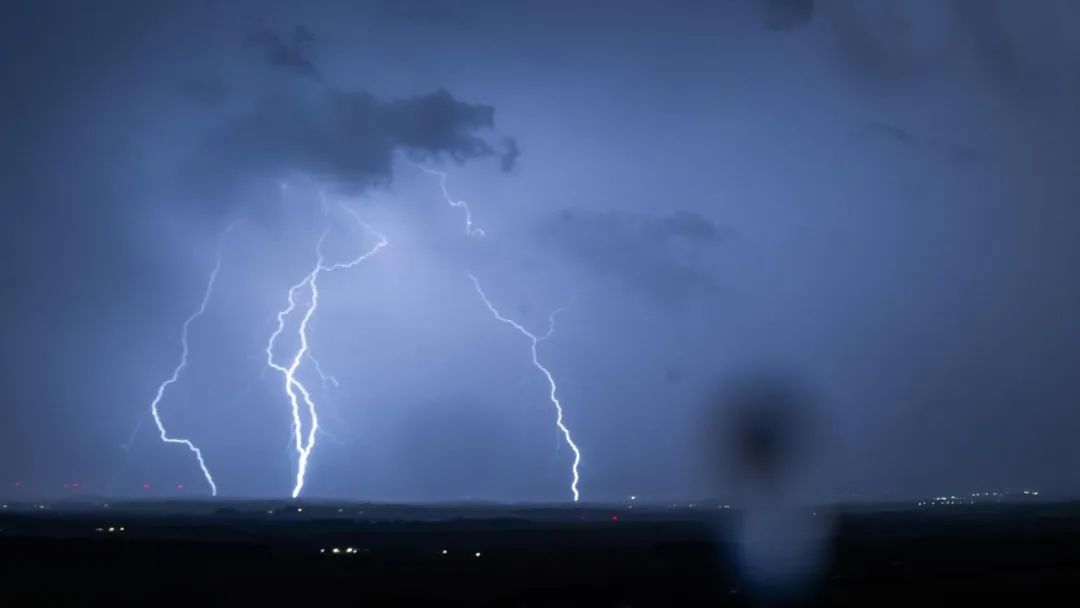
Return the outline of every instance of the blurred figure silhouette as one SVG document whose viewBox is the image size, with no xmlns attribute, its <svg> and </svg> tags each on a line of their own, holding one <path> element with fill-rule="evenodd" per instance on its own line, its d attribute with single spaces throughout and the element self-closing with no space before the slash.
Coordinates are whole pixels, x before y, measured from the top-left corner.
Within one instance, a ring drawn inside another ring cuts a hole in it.
<svg viewBox="0 0 1080 608">
<path fill-rule="evenodd" d="M 772 372 L 754 372 L 722 384 L 709 405 L 708 411 L 706 459 L 713 472 L 719 495 L 734 496 L 739 509 L 733 529 L 721 531 L 725 537 L 734 539 L 734 561 L 743 580 L 763 600 L 780 600 L 805 596 L 825 566 L 830 518 L 813 500 L 825 478 L 822 473 L 830 443 L 825 440 L 822 413 L 807 386 L 787 374 Z"/>
</svg>

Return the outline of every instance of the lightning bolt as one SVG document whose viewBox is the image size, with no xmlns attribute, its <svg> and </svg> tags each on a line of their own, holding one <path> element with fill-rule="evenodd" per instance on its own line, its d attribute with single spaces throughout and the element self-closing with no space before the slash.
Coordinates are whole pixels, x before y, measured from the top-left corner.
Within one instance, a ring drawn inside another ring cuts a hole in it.
<svg viewBox="0 0 1080 608">
<path fill-rule="evenodd" d="M 340 383 L 334 375 L 328 374 L 323 370 L 319 361 L 309 351 L 307 354 L 307 358 L 311 361 L 317 374 L 322 381 L 324 389 L 331 385 L 336 388 L 340 388 Z"/>
<path fill-rule="evenodd" d="M 212 497 L 217 495 L 216 484 L 207 466 L 201 450 L 189 439 L 169 436 L 161 417 L 159 407 L 165 396 L 167 389 L 178 381 L 181 373 L 187 366 L 189 355 L 189 331 L 192 324 L 205 313 L 214 289 L 222 264 L 222 248 L 225 238 L 235 227 L 237 222 L 233 222 L 227 228 L 219 241 L 213 268 L 209 276 L 204 293 L 197 310 L 187 317 L 181 328 L 181 357 L 171 375 L 159 385 L 155 396 L 150 405 L 150 412 L 159 432 L 160 438 L 164 443 L 184 445 L 194 454 L 198 464 L 211 490 Z"/>
<path fill-rule="evenodd" d="M 389 243 L 384 235 L 367 225 L 353 209 L 342 205 L 342 209 L 349 213 L 364 229 L 375 234 L 379 240 L 373 248 L 351 260 L 330 265 L 326 264 L 322 249 L 329 230 L 323 232 L 316 245 L 316 262 L 310 273 L 289 289 L 287 299 L 289 305 L 277 314 L 277 327 L 270 337 L 266 347 L 267 363 L 269 367 L 281 373 L 284 380 L 284 389 L 289 399 L 292 417 L 294 447 L 298 456 L 295 482 L 291 497 L 298 497 L 303 488 L 310 457 L 315 445 L 319 425 L 317 409 L 310 392 L 296 376 L 299 369 L 306 356 L 310 358 L 308 327 L 318 307 L 319 297 L 318 280 L 321 274 L 351 268 L 365 261 Z M 284 330 L 287 317 L 297 309 L 297 295 L 305 289 L 308 294 L 308 305 L 302 316 L 297 330 L 301 345 L 286 366 L 278 363 L 274 359 L 274 344 Z M 309 426 L 305 437 L 301 417 L 301 399 L 307 412 Z"/>
<path fill-rule="evenodd" d="M 471 211 L 466 201 L 457 199 L 451 196 L 447 187 L 448 174 L 444 172 L 416 163 L 402 153 L 401 154 L 402 159 L 411 166 L 429 175 L 435 176 L 439 179 L 440 189 L 443 197 L 450 207 L 463 209 L 464 217 L 465 232 L 467 236 L 476 237 L 484 237 L 486 233 L 482 228 L 474 228 Z"/>
<path fill-rule="evenodd" d="M 573 440 L 569 429 L 564 422 L 564 414 L 561 403 L 557 396 L 557 387 L 553 374 L 539 361 L 538 350 L 539 343 L 549 338 L 554 332 L 554 317 L 563 309 L 557 309 L 551 313 L 547 332 L 541 336 L 537 336 L 515 321 L 502 315 L 493 305 L 482 288 L 477 278 L 471 272 L 468 276 L 489 312 L 499 321 L 511 326 L 530 340 L 533 365 L 545 376 L 549 386 L 549 398 L 556 410 L 556 424 L 574 455 L 572 466 L 572 480 L 570 488 L 575 502 L 580 498 L 578 487 L 579 479 L 580 450 Z M 441 192 L 444 199 L 451 207 L 463 209 L 466 235 L 472 237 L 484 237 L 485 233 L 482 229 L 474 227 L 470 208 L 465 201 L 457 199 L 450 195 L 447 185 L 448 177 L 447 173 L 415 163 L 402 153 L 403 160 L 413 167 L 427 174 L 438 177 Z"/>
<path fill-rule="evenodd" d="M 557 396 L 557 385 L 551 372 L 538 359 L 538 347 L 539 343 L 550 338 L 554 331 L 555 325 L 555 316 L 563 309 L 557 309 L 549 315 L 547 333 L 537 336 L 516 321 L 502 315 L 494 306 L 482 288 L 476 276 L 470 273 L 469 277 L 482 301 L 492 315 L 499 321 L 512 327 L 530 340 L 530 348 L 533 365 L 543 374 L 549 384 L 549 398 L 554 406 L 556 413 L 556 424 L 574 455 L 572 466 L 572 481 L 570 487 L 574 502 L 578 502 L 580 496 L 578 491 L 579 475 L 578 469 L 581 459 L 580 450 L 573 440 L 570 431 L 564 422 L 564 414 L 562 406 Z"/>
</svg>

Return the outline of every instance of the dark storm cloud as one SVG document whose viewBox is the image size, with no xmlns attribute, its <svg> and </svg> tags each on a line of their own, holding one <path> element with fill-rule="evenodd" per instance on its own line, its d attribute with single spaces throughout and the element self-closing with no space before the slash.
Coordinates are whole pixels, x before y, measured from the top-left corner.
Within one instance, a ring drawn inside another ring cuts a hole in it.
<svg viewBox="0 0 1080 608">
<path fill-rule="evenodd" d="M 827 3 L 821 12 L 831 25 L 837 49 L 842 59 L 856 76 L 873 82 L 904 81 L 924 75 L 931 67 L 938 64 L 954 49 L 958 25 L 953 5 L 948 3 L 893 4 L 887 3 L 862 3 L 852 0 L 841 0 Z"/>
<path fill-rule="evenodd" d="M 315 78 L 317 82 L 307 85 L 295 82 L 276 82 L 271 94 L 262 94 L 215 128 L 188 170 L 188 176 L 200 178 L 191 181 L 223 189 L 238 178 L 258 176 L 278 178 L 300 173 L 329 181 L 339 187 L 352 191 L 390 181 L 395 152 L 401 150 L 411 157 L 428 158 L 448 157 L 459 163 L 483 157 L 498 156 L 505 171 L 513 168 L 519 151 L 513 138 L 504 138 L 505 151 L 499 151 L 478 133 L 494 128 L 494 107 L 460 100 L 444 89 L 408 98 L 383 100 L 363 91 L 346 90 L 322 82 L 319 69 L 305 54 L 314 37 L 306 28 L 297 27 L 289 44 L 272 32 L 262 30 L 251 35 L 247 42 L 263 49 L 269 64 Z"/>
<path fill-rule="evenodd" d="M 883 139 L 897 143 L 906 146 L 912 146 L 915 142 L 915 138 L 909 130 L 900 126 L 880 121 L 872 121 L 864 126 L 863 133 L 869 137 L 875 139 Z"/>
<path fill-rule="evenodd" d="M 855 132 L 856 139 L 864 139 L 870 141 L 884 141 L 915 153 L 926 153 L 932 156 L 938 156 L 955 167 L 969 167 L 979 165 L 994 160 L 994 155 L 990 152 L 968 144 L 928 140 L 918 137 L 908 128 L 882 121 L 870 121 Z"/>
<path fill-rule="evenodd" d="M 818 3 L 817 17 L 828 24 L 834 47 L 850 72 L 865 83 L 912 83 L 923 77 L 964 65 L 969 61 L 1012 96 L 1031 99 L 1050 92 L 1062 96 L 1064 88 L 1076 89 L 1075 68 L 1069 64 L 1077 53 L 1070 43 L 1069 27 L 1080 15 L 1075 2 L 1046 2 L 1038 10 L 1024 11 L 1024 4 L 1002 0 L 964 0 L 908 2 L 861 2 L 857 0 L 834 0 Z"/>
<path fill-rule="evenodd" d="M 677 301 L 693 293 L 713 293 L 719 286 L 709 270 L 707 261 L 708 249 L 728 239 L 732 233 L 696 213 L 679 211 L 666 215 L 657 215 L 611 211 L 599 212 L 577 209 L 566 209 L 543 224 L 543 235 L 552 240 L 568 255 L 596 271 L 666 301 Z"/>
<path fill-rule="evenodd" d="M 265 62 L 272 66 L 292 71 L 304 77 L 316 80 L 321 80 L 320 72 L 309 56 L 315 37 L 313 33 L 303 26 L 298 26 L 293 29 L 291 39 L 287 41 L 273 31 L 263 29 L 252 32 L 247 39 L 247 44 L 261 53 Z"/>
<path fill-rule="evenodd" d="M 372 13 L 376 16 L 412 25 L 431 26 L 451 26 L 459 28 L 469 27 L 470 21 L 464 10 L 466 5 L 462 3 L 443 0 L 380 0 L 372 5 Z"/>
<path fill-rule="evenodd" d="M 441 89 L 429 94 L 384 102 L 367 93 L 325 89 L 310 95 L 276 95 L 260 99 L 245 112 L 222 125 L 209 139 L 205 150 L 200 154 L 196 171 L 220 186 L 239 175 L 268 175 L 280 177 L 298 172 L 322 178 L 346 189 L 360 189 L 390 180 L 395 150 L 401 149 L 412 155 L 431 157 L 447 156 L 458 162 L 495 155 L 494 148 L 475 132 L 494 126 L 494 107 L 463 102 Z"/>
<path fill-rule="evenodd" d="M 815 0 L 761 0 L 758 5 L 766 25 L 769 29 L 783 30 L 795 28 L 809 24 L 814 17 L 815 9 Z"/>
<path fill-rule="evenodd" d="M 1037 3 L 1038 10 L 1025 10 L 1025 4 L 1000 0 L 990 2 L 975 0 L 955 0 L 956 11 L 965 26 L 965 33 L 970 37 L 975 57 L 987 73 L 1015 99 L 1035 100 L 1047 94 L 1061 100 L 1076 98 L 1078 86 L 1075 58 L 1077 54 L 1072 33 L 1080 16 L 1080 3 L 1060 1 Z"/>
<path fill-rule="evenodd" d="M 494 127 L 494 108 L 490 105 L 465 103 L 456 99 L 443 88 L 431 94 L 378 104 L 371 115 L 366 94 L 338 93 L 337 109 L 343 126 L 370 126 L 382 132 L 379 134 L 392 144 L 418 151 L 431 156 L 447 154 L 458 162 L 494 154 L 494 150 L 488 142 L 474 134 L 476 130 Z"/>
<path fill-rule="evenodd" d="M 957 11 L 968 23 L 978 55 L 988 70 L 1003 84 L 1014 85 L 1023 84 L 1027 79 L 1013 43 L 1006 34 L 997 7 L 992 3 L 979 0 L 957 0 Z"/>
<path fill-rule="evenodd" d="M 510 137 L 504 138 L 504 150 L 500 157 L 501 168 L 505 172 L 511 171 L 515 168 L 520 151 L 516 139 Z"/>
</svg>

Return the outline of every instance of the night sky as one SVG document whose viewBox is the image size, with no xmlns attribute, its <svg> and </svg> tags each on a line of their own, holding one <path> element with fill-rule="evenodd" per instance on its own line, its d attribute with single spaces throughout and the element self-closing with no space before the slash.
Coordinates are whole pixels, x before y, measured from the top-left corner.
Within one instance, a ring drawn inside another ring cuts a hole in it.
<svg viewBox="0 0 1080 608">
<path fill-rule="evenodd" d="M 317 404 L 321 424 L 302 495 L 373 500 L 568 501 L 572 453 L 557 425 L 546 378 L 531 360 L 530 339 L 488 311 L 469 278 L 472 273 L 499 312 L 540 337 L 556 309 L 554 333 L 538 345 L 538 359 L 555 378 L 567 428 L 580 448 L 581 500 L 676 499 L 736 492 L 734 477 L 715 474 L 731 434 L 715 427 L 727 395 L 746 378 L 773 378 L 797 394 L 786 432 L 798 438 L 799 493 L 824 499 L 917 497 L 944 493 L 1037 489 L 1048 495 L 1080 495 L 1080 238 L 1080 38 L 1075 36 L 1080 7 L 1070 0 L 720 0 L 552 2 L 417 0 L 305 2 L 94 2 L 26 0 L 0 7 L 0 496 L 62 496 L 78 491 L 144 497 L 209 495 L 192 451 L 159 440 L 149 405 L 180 359 L 181 325 L 197 308 L 220 250 L 220 271 L 205 313 L 189 325 L 190 360 L 159 406 L 168 431 L 199 446 L 223 496 L 289 496 L 298 464 L 283 376 L 267 366 L 266 347 L 290 292 L 314 267 L 320 235 L 327 263 L 347 262 L 386 238 L 388 244 L 362 263 L 319 276 L 320 303 L 306 333 L 326 380 L 305 357 L 296 373 Z M 299 314 L 293 313 L 278 341 L 279 361 L 297 352 Z M 474 227 L 443 198 L 437 174 L 445 171 L 447 192 L 468 204 Z"/>
</svg>

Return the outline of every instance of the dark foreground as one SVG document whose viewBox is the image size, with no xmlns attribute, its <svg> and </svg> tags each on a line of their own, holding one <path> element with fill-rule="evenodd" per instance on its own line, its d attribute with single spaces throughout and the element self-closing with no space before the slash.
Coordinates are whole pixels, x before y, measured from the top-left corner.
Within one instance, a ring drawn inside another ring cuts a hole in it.
<svg viewBox="0 0 1080 608">
<path fill-rule="evenodd" d="M 848 510 L 832 514 L 831 532 L 820 551 L 826 557 L 812 583 L 786 595 L 755 587 L 737 574 L 732 543 L 741 516 L 732 509 L 616 507 L 565 508 L 476 506 L 406 507 L 339 504 L 236 503 L 87 504 L 79 505 L 11 505 L 0 512 L 0 592 L 2 605 L 87 605 L 104 600 L 173 605 L 180 599 L 198 599 L 198 606 L 332 602 L 336 605 L 443 604 L 542 606 L 638 606 L 803 604 L 873 606 L 920 602 L 1015 600 L 1026 605 L 1071 604 L 1080 592 L 1080 505 L 984 505 L 902 509 Z M 806 517 L 825 518 L 826 513 L 806 512 Z"/>
</svg>

